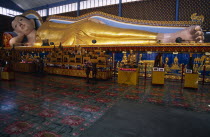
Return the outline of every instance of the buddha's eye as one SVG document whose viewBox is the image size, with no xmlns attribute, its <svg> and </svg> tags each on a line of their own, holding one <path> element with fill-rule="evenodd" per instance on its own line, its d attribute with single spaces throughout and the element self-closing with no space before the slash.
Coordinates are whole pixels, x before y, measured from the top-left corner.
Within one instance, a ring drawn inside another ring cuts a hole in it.
<svg viewBox="0 0 210 137">
<path fill-rule="evenodd" d="M 15 25 L 15 29 L 17 26 L 18 25 Z"/>
<path fill-rule="evenodd" d="M 24 20 L 22 19 L 18 20 L 20 21 Z"/>
</svg>

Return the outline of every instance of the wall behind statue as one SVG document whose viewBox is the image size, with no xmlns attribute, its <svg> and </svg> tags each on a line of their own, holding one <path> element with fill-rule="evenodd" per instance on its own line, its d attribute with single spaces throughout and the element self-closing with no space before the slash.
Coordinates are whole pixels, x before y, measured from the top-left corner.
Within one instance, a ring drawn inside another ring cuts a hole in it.
<svg viewBox="0 0 210 137">
<path fill-rule="evenodd" d="M 190 18 L 193 13 L 197 13 L 198 16 L 201 15 L 205 16 L 204 17 L 204 21 L 202 27 L 204 30 L 205 31 L 210 31 L 210 1 L 208 0 L 180 0 L 179 16 L 179 20 L 182 21 L 186 21 L 190 20 Z"/>
<path fill-rule="evenodd" d="M 124 3 L 122 6 L 122 16 L 128 18 L 138 19 L 145 20 L 165 21 L 174 21 L 175 19 L 175 18 L 176 0 L 152 0 L 148 1 L 139 1 L 127 3 Z"/>
<path fill-rule="evenodd" d="M 176 1 L 178 0 L 150 0 L 146 1 L 137 1 L 133 2 L 125 3 L 122 4 L 122 17 L 124 17 L 134 19 L 146 20 L 165 21 L 175 21 L 176 19 Z M 209 0 L 179 0 L 179 13 L 178 20 L 181 21 L 191 21 L 191 16 L 193 13 L 197 13 L 199 15 L 204 15 L 205 18 L 202 27 L 204 31 L 210 31 L 210 10 L 209 6 L 210 2 Z M 119 6 L 117 5 L 111 5 L 109 6 L 101 7 L 82 10 L 80 11 L 80 15 L 81 15 L 95 11 L 101 11 L 106 13 L 115 15 L 119 16 Z M 59 14 L 60 15 L 75 17 L 77 16 L 77 12 L 74 11 L 74 12 Z"/>
<path fill-rule="evenodd" d="M 72 11 L 74 12 L 68 12 L 59 14 L 59 15 L 64 16 L 73 17 L 77 17 L 77 11 Z"/>
<path fill-rule="evenodd" d="M 8 32 L 13 30 L 11 26 L 11 24 L 12 18 L 8 16 L 2 15 L 0 15 L 0 46 L 1 48 L 2 41 L 2 37 L 4 32 Z"/>
<path fill-rule="evenodd" d="M 118 16 L 118 5 L 111 5 L 109 6 L 103 7 L 99 7 L 92 9 L 87 9 L 80 11 L 80 15 L 81 15 L 95 11 L 99 11 L 110 14 Z"/>
</svg>

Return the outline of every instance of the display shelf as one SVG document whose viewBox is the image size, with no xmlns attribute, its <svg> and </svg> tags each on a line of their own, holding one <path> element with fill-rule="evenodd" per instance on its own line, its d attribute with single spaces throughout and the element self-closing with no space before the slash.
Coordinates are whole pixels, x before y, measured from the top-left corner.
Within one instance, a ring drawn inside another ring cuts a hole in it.
<svg viewBox="0 0 210 137">
<path fill-rule="evenodd" d="M 64 75 L 69 76 L 82 77 L 86 77 L 86 75 L 85 70 L 81 69 L 66 69 L 60 68 L 50 67 L 46 67 L 45 66 L 44 71 L 50 74 Z M 112 72 L 110 71 L 98 71 L 97 74 L 96 78 L 99 79 L 101 79 L 106 80 L 111 78 L 112 76 Z M 90 73 L 90 78 L 92 78 L 92 70 Z"/>
</svg>

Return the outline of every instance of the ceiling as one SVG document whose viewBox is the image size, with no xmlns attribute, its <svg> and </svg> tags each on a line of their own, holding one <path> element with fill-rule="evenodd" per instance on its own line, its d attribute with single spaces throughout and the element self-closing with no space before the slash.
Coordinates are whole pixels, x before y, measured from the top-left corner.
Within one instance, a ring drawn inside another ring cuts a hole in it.
<svg viewBox="0 0 210 137">
<path fill-rule="evenodd" d="M 42 7 L 48 5 L 56 4 L 57 3 L 63 3 L 61 2 L 66 3 L 68 3 L 66 2 L 71 3 L 76 1 L 78 0 L 10 0 L 13 2 L 17 5 L 24 10 L 28 10 L 30 9 Z"/>
</svg>

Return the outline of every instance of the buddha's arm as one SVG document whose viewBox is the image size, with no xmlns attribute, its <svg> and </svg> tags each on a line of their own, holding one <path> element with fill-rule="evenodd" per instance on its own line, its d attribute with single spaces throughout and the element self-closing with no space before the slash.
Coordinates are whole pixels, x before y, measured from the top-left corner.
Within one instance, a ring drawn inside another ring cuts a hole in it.
<svg viewBox="0 0 210 137">
<path fill-rule="evenodd" d="M 156 39 L 157 33 L 150 32 L 146 31 L 130 29 L 126 29 L 109 26 L 105 24 L 98 22 L 92 19 L 87 19 L 71 24 L 64 24 L 49 22 L 45 22 L 39 29 L 37 34 L 43 38 L 45 37 L 48 38 L 54 38 L 54 37 L 59 39 L 63 37 L 64 35 L 68 35 L 68 33 L 72 33 L 73 32 L 76 34 L 78 34 L 82 32 L 86 35 L 94 37 L 101 37 L 110 38 L 114 37 L 118 38 L 133 38 L 135 37 L 139 39 Z"/>
<path fill-rule="evenodd" d="M 69 25 L 56 23 L 50 22 L 45 22 L 37 31 L 36 35 L 42 39 L 61 39 L 65 34 L 66 29 L 68 29 L 67 25 L 68 26 Z"/>
</svg>

